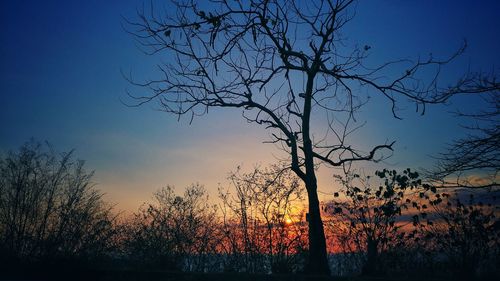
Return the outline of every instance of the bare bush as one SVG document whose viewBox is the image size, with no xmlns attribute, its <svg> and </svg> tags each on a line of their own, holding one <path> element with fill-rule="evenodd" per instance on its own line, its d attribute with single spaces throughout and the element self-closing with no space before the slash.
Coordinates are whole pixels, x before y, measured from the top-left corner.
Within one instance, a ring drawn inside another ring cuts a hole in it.
<svg viewBox="0 0 500 281">
<path fill-rule="evenodd" d="M 143 205 L 135 215 L 130 226 L 126 249 L 130 258 L 148 266 L 156 268 L 198 271 L 205 271 L 209 255 L 216 252 L 217 237 L 216 232 L 217 220 L 215 207 L 207 202 L 208 197 L 203 186 L 197 184 L 188 187 L 182 196 L 175 195 L 173 187 L 168 186 L 157 191 L 153 197 L 153 202 Z"/>
<path fill-rule="evenodd" d="M 84 162 L 72 160 L 72 152 L 58 154 L 48 145 L 44 146 L 32 140 L 21 147 L 19 151 L 8 153 L 4 158 L 0 159 L 0 247 L 5 258 L 26 261 L 45 261 L 55 259 L 94 258 L 106 254 L 113 245 L 114 219 L 111 208 L 102 199 L 102 193 L 95 189 L 91 180 L 93 173 L 84 171 Z"/>
<path fill-rule="evenodd" d="M 220 190 L 220 196 L 222 200 L 225 217 L 224 224 L 226 243 L 229 248 L 225 250 L 230 254 L 240 253 L 243 260 L 241 269 L 251 272 L 271 272 L 278 273 L 299 271 L 298 254 L 303 252 L 307 247 L 305 225 L 301 222 L 303 215 L 300 205 L 304 197 L 300 180 L 289 170 L 276 166 L 268 168 L 257 168 L 248 173 L 241 173 L 239 168 L 229 176 L 233 189 L 229 190 Z M 234 190 L 234 195 L 230 192 Z"/>
</svg>

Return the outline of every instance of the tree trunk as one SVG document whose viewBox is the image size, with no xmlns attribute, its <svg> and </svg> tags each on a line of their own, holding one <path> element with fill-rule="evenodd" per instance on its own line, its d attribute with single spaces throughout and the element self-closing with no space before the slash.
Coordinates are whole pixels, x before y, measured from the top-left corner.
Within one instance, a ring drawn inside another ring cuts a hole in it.
<svg viewBox="0 0 500 281">
<path fill-rule="evenodd" d="M 326 242 L 323 225 L 320 213 L 320 207 L 317 192 L 317 184 L 315 180 L 313 182 L 305 184 L 308 193 L 309 217 L 308 225 L 309 227 L 309 254 L 305 270 L 308 273 L 326 275 L 330 275 L 330 269 L 328 264 L 328 260 L 326 248 Z"/>
<path fill-rule="evenodd" d="M 377 274 L 378 264 L 378 241 L 375 240 L 370 237 L 368 237 L 367 246 L 367 260 L 365 265 L 363 269 L 363 274 L 368 275 L 373 275 Z"/>
<path fill-rule="evenodd" d="M 328 262 L 326 247 L 326 243 L 317 192 L 317 180 L 315 172 L 313 148 L 310 132 L 310 119 L 312 103 L 313 84 L 318 67 L 315 63 L 311 68 L 315 69 L 308 73 L 308 79 L 306 85 L 302 123 L 303 146 L 305 173 L 302 178 L 305 184 L 308 195 L 309 215 L 309 219 L 308 223 L 309 229 L 309 255 L 306 267 L 306 272 L 314 274 L 329 275 L 330 273 Z"/>
</svg>

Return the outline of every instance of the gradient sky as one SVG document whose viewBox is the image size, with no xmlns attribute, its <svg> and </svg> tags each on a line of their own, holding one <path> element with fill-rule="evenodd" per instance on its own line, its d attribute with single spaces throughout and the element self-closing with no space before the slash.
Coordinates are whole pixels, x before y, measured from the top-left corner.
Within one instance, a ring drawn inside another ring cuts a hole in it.
<svg viewBox="0 0 500 281">
<path fill-rule="evenodd" d="M 153 191 L 167 184 L 175 185 L 178 190 L 192 183 L 201 182 L 215 196 L 218 184 L 227 185 L 226 175 L 238 165 L 250 168 L 257 164 L 265 165 L 284 155 L 272 145 L 261 143 L 267 139 L 267 132 L 256 125 L 247 124 L 242 119 L 238 110 L 212 110 L 207 116 L 197 119 L 190 126 L 188 118 L 179 122 L 176 117 L 157 111 L 154 103 L 138 108 L 125 107 L 120 101 L 131 87 L 121 75 L 121 70 L 144 78 L 155 77 L 154 65 L 160 58 L 146 56 L 138 50 L 132 38 L 122 28 L 122 17 L 133 18 L 137 7 L 141 6 L 143 1 L 101 1 L 97 0 L 75 1 L 42 1 L 0 0 L 0 152 L 14 150 L 31 137 L 52 143 L 60 152 L 75 148 L 77 157 L 86 160 L 87 169 L 95 171 L 95 181 L 110 201 L 116 203 L 118 209 L 133 210 L 150 197 Z M 500 64 L 500 16 L 500 1 L 458 1 L 382 0 L 358 2 L 357 17 L 346 27 L 345 33 L 352 41 L 372 46 L 372 61 L 379 62 L 400 58 L 415 58 L 419 55 L 426 56 L 431 52 L 437 56 L 451 54 L 466 37 L 470 46 L 460 60 L 447 69 L 442 82 L 451 83 L 468 68 L 474 71 L 498 71 Z M 442 150 L 447 142 L 464 134 L 459 124 L 463 122 L 448 112 L 456 108 L 472 109 L 484 106 L 479 99 L 471 97 L 456 97 L 449 106 L 430 106 L 424 116 L 415 113 L 412 107 L 401 113 L 403 120 L 394 120 L 386 101 L 373 95 L 371 102 L 360 113 L 360 119 L 368 124 L 359 131 L 354 142 L 364 148 L 391 140 L 397 140 L 394 156 L 377 167 L 428 167 L 433 164 L 431 156 Z M 331 169 L 320 172 L 320 191 L 332 192 Z"/>
</svg>

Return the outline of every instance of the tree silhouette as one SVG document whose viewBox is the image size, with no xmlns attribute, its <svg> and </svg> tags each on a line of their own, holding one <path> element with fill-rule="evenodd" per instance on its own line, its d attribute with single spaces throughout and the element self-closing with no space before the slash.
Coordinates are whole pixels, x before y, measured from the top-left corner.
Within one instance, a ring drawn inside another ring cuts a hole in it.
<svg viewBox="0 0 500 281">
<path fill-rule="evenodd" d="M 5 157 L 0 158 L 0 248 L 5 264 L 13 263 L 17 261 L 30 263 L 44 262 L 48 263 L 57 260 L 80 259 L 93 259 L 109 253 L 113 246 L 115 215 L 111 214 L 112 209 L 102 200 L 102 193 L 95 189 L 91 180 L 93 173 L 84 171 L 83 162 L 73 160 L 71 152 L 58 154 L 49 145 L 44 146 L 33 140 L 23 145 L 18 151 L 8 153 Z"/>
<path fill-rule="evenodd" d="M 335 217 L 339 217 L 336 221 L 337 227 L 341 224 L 346 225 L 344 233 L 350 236 L 345 240 L 349 244 L 354 244 L 355 250 L 365 252 L 366 258 L 362 267 L 363 274 L 371 275 L 382 274 L 384 270 L 380 256 L 383 251 L 388 251 L 390 247 L 401 246 L 397 244 L 405 241 L 405 232 L 412 220 L 402 220 L 403 216 L 407 216 L 409 211 L 421 210 L 422 205 L 419 201 L 424 197 L 427 190 L 436 190 L 425 184 L 423 185 L 418 173 L 407 169 L 401 173 L 385 169 L 375 172 L 376 177 L 362 177 L 357 174 L 349 174 L 343 178 L 339 178 L 343 187 L 342 192 L 333 194 L 336 198 L 325 208 Z M 422 213 L 428 206 L 424 204 Z"/>
<path fill-rule="evenodd" d="M 488 192 L 474 194 L 468 190 L 454 189 L 449 192 L 436 193 L 428 198 L 431 218 L 427 218 L 426 223 L 422 222 L 419 225 L 423 234 L 422 236 L 427 247 L 446 256 L 449 269 L 453 274 L 455 279 L 462 280 L 472 280 L 477 277 L 480 272 L 484 274 L 493 271 L 498 274 L 499 251 L 500 235 L 498 212 L 498 198 Z"/>
<path fill-rule="evenodd" d="M 481 82 L 477 85 L 477 94 L 480 94 L 488 106 L 480 111 L 473 113 L 458 112 L 457 116 L 466 117 L 473 120 L 475 124 L 466 127 L 469 131 L 466 137 L 456 140 L 450 144 L 445 151 L 437 156 L 438 163 L 435 168 L 428 173 L 429 178 L 437 185 L 447 187 L 474 188 L 486 188 L 498 190 L 499 186 L 498 179 L 500 168 L 500 122 L 500 84 L 495 81 L 495 77 L 491 77 L 484 79 L 477 79 Z"/>
<path fill-rule="evenodd" d="M 347 48 L 342 33 L 343 28 L 354 16 L 354 0 L 287 1 L 252 0 L 248 1 L 221 1 L 213 0 L 208 9 L 195 1 L 174 1 L 164 12 L 154 8 L 139 10 L 137 20 L 127 20 L 129 33 L 133 34 L 147 54 L 164 54 L 168 61 L 157 66 L 162 77 L 154 80 L 139 82 L 128 76 L 133 85 L 149 88 L 150 95 L 131 95 L 137 106 L 153 101 L 158 102 L 164 111 L 180 116 L 186 114 L 193 118 L 207 113 L 210 108 L 240 108 L 246 121 L 261 125 L 271 133 L 270 142 L 281 146 L 288 154 L 289 166 L 304 183 L 308 194 L 309 256 L 307 272 L 329 274 L 324 231 L 317 192 L 316 164 L 321 163 L 335 167 L 357 161 L 382 159 L 381 150 L 392 150 L 393 142 L 373 146 L 369 151 L 361 151 L 348 142 L 348 135 L 353 131 L 354 113 L 365 101 L 363 94 L 369 90 L 386 98 L 395 118 L 401 99 L 416 103 L 418 111 L 424 113 L 426 104 L 440 103 L 457 93 L 469 91 L 474 88 L 474 78 L 466 74 L 455 86 L 441 87 L 437 82 L 441 67 L 461 53 L 465 45 L 448 58 L 441 60 L 431 57 L 415 60 L 398 60 L 371 67 L 364 62 L 370 53 L 371 46 Z M 320 113 L 325 114 L 329 120 L 327 124 L 315 124 L 315 117 Z M 399 67 L 399 74 L 387 76 Z M 319 139 L 313 137 L 316 133 L 327 137 Z"/>
</svg>

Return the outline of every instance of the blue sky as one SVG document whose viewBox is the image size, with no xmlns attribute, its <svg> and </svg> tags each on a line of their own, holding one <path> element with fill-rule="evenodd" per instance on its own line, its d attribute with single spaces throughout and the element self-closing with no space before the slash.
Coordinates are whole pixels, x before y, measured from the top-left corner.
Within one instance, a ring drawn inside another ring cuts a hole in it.
<svg viewBox="0 0 500 281">
<path fill-rule="evenodd" d="M 264 164 L 272 162 L 282 155 L 273 145 L 261 144 L 267 137 L 267 132 L 255 125 L 248 125 L 237 110 L 214 110 L 190 125 L 188 119 L 178 122 L 176 117 L 157 111 L 154 103 L 138 108 L 125 107 L 120 101 L 130 87 L 119 71 L 131 72 L 141 78 L 155 77 L 154 65 L 161 57 L 148 57 L 138 50 L 132 38 L 122 28 L 122 16 L 133 18 L 137 7 L 141 6 L 143 1 L 22 1 L 7 1 L 0 1 L 0 123 L 0 152 L 15 149 L 31 137 L 52 143 L 60 152 L 75 148 L 78 157 L 87 161 L 87 168 L 96 172 L 95 181 L 110 201 L 117 203 L 119 209 L 134 209 L 150 197 L 152 192 L 163 185 L 172 184 L 179 189 L 191 183 L 201 182 L 215 195 L 218 183 L 225 185 L 228 172 L 241 164 L 249 168 L 258 163 Z M 452 83 L 457 76 L 468 68 L 477 71 L 498 71 L 500 66 L 499 1 L 396 1 L 359 1 L 356 18 L 346 27 L 346 35 L 355 43 L 372 45 L 372 61 L 379 62 L 399 58 L 414 58 L 419 55 L 448 55 L 458 48 L 465 37 L 470 46 L 460 60 L 447 70 L 442 83 Z M 472 109 L 484 106 L 477 98 L 461 97 L 452 100 L 451 105 L 429 107 L 424 117 L 415 113 L 412 106 L 401 112 L 403 120 L 394 120 L 387 104 L 375 95 L 369 105 L 362 109 L 359 120 L 368 122 L 353 139 L 357 145 L 366 146 L 396 140 L 394 156 L 380 165 L 394 167 L 427 167 L 432 164 L 432 155 L 442 150 L 447 142 L 464 134 L 459 125 L 461 121 L 448 112 L 456 108 Z M 320 188 L 324 191 L 332 191 L 331 170 L 322 170 L 320 174 Z"/>
</svg>

